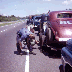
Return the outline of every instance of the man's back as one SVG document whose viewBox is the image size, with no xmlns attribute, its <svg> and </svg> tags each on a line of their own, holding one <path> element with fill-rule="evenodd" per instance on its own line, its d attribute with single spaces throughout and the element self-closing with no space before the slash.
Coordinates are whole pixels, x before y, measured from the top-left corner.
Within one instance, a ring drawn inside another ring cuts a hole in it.
<svg viewBox="0 0 72 72">
<path fill-rule="evenodd" d="M 23 29 L 20 29 L 19 33 L 21 33 L 21 41 L 26 38 L 27 38 L 28 35 L 33 34 L 33 33 L 26 28 L 21 28 Z"/>
</svg>

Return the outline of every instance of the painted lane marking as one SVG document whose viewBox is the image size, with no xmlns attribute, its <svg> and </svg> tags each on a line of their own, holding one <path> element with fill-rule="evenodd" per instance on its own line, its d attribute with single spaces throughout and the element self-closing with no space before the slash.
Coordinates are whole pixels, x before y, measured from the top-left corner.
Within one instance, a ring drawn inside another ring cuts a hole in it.
<svg viewBox="0 0 72 72">
<path fill-rule="evenodd" d="M 2 31 L 1 32 L 8 30 L 6 29 Z"/>
<path fill-rule="evenodd" d="M 25 65 L 25 72 L 29 72 L 29 50 L 27 50 L 26 60 Z"/>
<path fill-rule="evenodd" d="M 2 32 L 2 31 L 1 30 L 1 32 Z"/>
<path fill-rule="evenodd" d="M 5 26 L 0 26 L 3 27 Z"/>
<path fill-rule="evenodd" d="M 7 26 L 9 25 L 4 25 Z"/>
<path fill-rule="evenodd" d="M 14 27 L 15 27 L 15 26 L 14 25 Z"/>
<path fill-rule="evenodd" d="M 11 25 L 13 25 L 12 23 Z"/>
<path fill-rule="evenodd" d="M 4 29 L 3 31 L 5 31 Z"/>
</svg>

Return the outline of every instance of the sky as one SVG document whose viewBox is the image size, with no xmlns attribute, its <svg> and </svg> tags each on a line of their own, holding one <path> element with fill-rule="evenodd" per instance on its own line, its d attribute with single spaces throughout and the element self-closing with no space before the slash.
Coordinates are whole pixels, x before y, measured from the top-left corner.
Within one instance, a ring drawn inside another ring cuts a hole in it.
<svg viewBox="0 0 72 72">
<path fill-rule="evenodd" d="M 23 17 L 31 15 L 38 14 L 47 13 L 49 10 L 52 11 L 65 10 L 70 8 L 71 10 L 72 8 L 72 0 L 0 0 L 0 14 L 4 14 L 2 15 L 7 16 L 15 15 L 16 16 Z"/>
</svg>

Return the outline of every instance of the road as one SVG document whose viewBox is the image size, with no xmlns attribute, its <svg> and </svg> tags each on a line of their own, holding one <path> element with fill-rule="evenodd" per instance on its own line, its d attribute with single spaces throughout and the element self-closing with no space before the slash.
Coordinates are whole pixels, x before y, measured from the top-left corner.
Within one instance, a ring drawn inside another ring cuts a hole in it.
<svg viewBox="0 0 72 72">
<path fill-rule="evenodd" d="M 27 72 L 60 72 L 59 70 L 59 66 L 61 63 L 60 52 L 54 51 L 50 51 L 52 52 L 51 55 L 46 54 L 48 55 L 46 55 L 44 51 L 44 53 L 40 53 L 40 50 L 38 48 L 40 47 L 36 44 L 33 48 L 33 51 L 37 54 L 35 55 L 32 54 L 28 55 L 27 48 L 23 48 L 22 51 L 23 55 L 22 56 L 17 54 L 16 43 L 16 34 L 17 30 L 18 30 L 26 26 L 26 24 L 24 23 L 20 23 L 11 25 L 8 26 L 0 27 L 0 72 L 26 72 L 27 69 Z M 37 35 L 37 31 L 35 31 L 35 39 L 39 40 L 39 37 Z M 29 64 L 29 69 L 28 67 Z M 30 63 L 27 63 L 28 62 Z"/>
</svg>

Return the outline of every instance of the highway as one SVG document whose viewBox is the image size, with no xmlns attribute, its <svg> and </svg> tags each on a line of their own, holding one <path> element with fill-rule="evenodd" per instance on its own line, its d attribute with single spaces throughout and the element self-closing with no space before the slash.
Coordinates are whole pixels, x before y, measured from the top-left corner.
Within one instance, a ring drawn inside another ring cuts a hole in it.
<svg viewBox="0 0 72 72">
<path fill-rule="evenodd" d="M 28 55 L 28 51 L 27 48 L 23 48 L 22 51 L 23 55 L 19 55 L 17 54 L 16 41 L 16 32 L 20 29 L 26 27 L 26 22 L 19 22 L 21 23 L 17 23 L 15 24 L 2 27 L 0 27 L 0 72 L 60 72 L 59 70 L 59 66 L 61 63 L 60 51 L 56 51 L 52 50 L 51 53 L 51 55 L 46 54 L 45 52 L 43 53 L 42 54 L 38 48 L 40 47 L 36 44 L 33 48 L 33 50 L 36 54 L 37 55 L 29 54 Z M 35 33 L 35 39 L 39 40 L 39 36 L 37 36 L 37 31 L 33 32 Z"/>
</svg>

